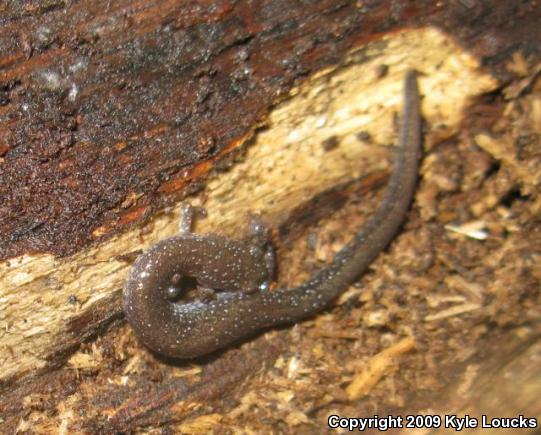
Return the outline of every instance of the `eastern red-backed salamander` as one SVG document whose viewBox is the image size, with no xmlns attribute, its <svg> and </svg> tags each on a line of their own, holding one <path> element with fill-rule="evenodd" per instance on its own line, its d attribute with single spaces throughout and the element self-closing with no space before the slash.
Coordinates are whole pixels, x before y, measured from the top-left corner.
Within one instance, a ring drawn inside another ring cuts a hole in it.
<svg viewBox="0 0 541 435">
<path fill-rule="evenodd" d="M 421 117 L 416 72 L 410 69 L 406 74 L 404 88 L 404 105 L 394 166 L 381 203 L 376 211 L 361 229 L 336 255 L 331 265 L 322 269 L 304 284 L 292 289 L 268 290 L 268 284 L 272 274 L 272 260 L 266 245 L 255 237 L 251 240 L 233 240 L 213 234 L 199 235 L 184 230 L 180 235 L 161 241 L 137 258 L 130 271 L 123 292 L 125 313 L 129 323 L 146 346 L 160 354 L 178 358 L 192 358 L 210 353 L 266 328 L 298 321 L 317 313 L 325 307 L 362 274 L 377 255 L 393 238 L 404 220 L 415 190 L 422 147 L 421 140 Z M 219 290 L 209 298 L 202 297 L 186 302 L 175 302 L 180 293 L 180 282 L 185 275 L 194 278 L 201 287 Z"/>
</svg>

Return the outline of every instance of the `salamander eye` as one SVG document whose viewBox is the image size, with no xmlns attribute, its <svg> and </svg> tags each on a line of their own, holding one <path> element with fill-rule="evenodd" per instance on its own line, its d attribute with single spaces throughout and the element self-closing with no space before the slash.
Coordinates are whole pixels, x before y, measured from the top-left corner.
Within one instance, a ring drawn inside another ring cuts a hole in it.
<svg viewBox="0 0 541 435">
<path fill-rule="evenodd" d="M 197 288 L 197 282 L 194 278 L 187 276 L 183 276 L 177 273 L 172 276 L 169 282 L 169 284 L 165 289 L 165 298 L 168 300 L 173 302 L 179 300 L 181 297 L 189 295 L 193 290 Z"/>
<path fill-rule="evenodd" d="M 169 286 L 166 290 L 166 298 L 171 301 L 174 301 L 178 299 L 182 293 L 182 288 L 179 286 Z"/>
</svg>

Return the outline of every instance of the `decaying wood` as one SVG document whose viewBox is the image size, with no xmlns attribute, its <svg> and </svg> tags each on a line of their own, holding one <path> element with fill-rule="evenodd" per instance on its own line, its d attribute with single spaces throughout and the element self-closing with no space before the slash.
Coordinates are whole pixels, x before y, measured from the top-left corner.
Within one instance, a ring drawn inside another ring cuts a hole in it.
<svg viewBox="0 0 541 435">
<path fill-rule="evenodd" d="M 424 93 L 423 110 L 428 123 L 439 124 L 438 119 L 446 119 L 446 131 L 439 130 L 440 136 L 455 134 L 459 127 L 461 109 L 468 97 L 493 89 L 495 82 L 480 70 L 474 60 L 462 55 L 460 50 L 441 34 L 429 29 L 395 35 L 384 42 L 386 51 L 369 45 L 362 49 L 364 53 L 354 53 L 339 70 L 326 71 L 293 92 L 294 96 L 276 108 L 269 116 L 266 130 L 256 135 L 243 159 L 228 171 L 212 174 L 203 193 L 190 197 L 191 202 L 204 204 L 209 217 L 201 222 L 196 231 L 221 233 L 234 237 L 241 235 L 248 211 L 257 211 L 274 227 L 279 227 L 293 209 L 307 199 L 334 186 L 368 174 L 367 166 L 373 168 L 386 163 L 375 144 L 390 144 L 397 141 L 392 116 L 400 110 L 402 76 L 406 68 L 414 65 L 427 76 L 420 82 Z M 138 227 L 78 255 L 57 259 L 48 254 L 29 256 L 9 261 L 2 272 L 2 287 L 10 290 L 5 293 L 6 308 L 4 312 L 9 326 L 4 343 L 12 349 L 17 349 L 15 358 L 7 350 L 2 360 L 5 378 L 44 365 L 49 356 L 80 342 L 83 322 L 76 320 L 81 316 L 86 322 L 89 314 L 96 311 L 96 303 L 119 292 L 133 257 L 123 258 L 127 254 L 143 250 L 160 240 L 175 234 L 178 226 L 178 215 L 174 209 L 150 220 L 146 226 Z M 339 146 L 327 152 L 322 144 L 331 137 L 338 138 Z M 369 148 L 356 137 L 359 131 L 368 134 L 374 144 Z M 381 63 L 387 64 L 390 72 L 383 79 L 376 76 Z M 447 84 L 457 81 L 459 76 L 463 87 L 457 90 Z M 358 61 L 373 52 L 375 62 Z M 431 40 L 434 46 L 428 51 L 424 40 Z M 408 53 L 407 63 L 401 54 L 407 47 Z M 45 287 L 51 289 L 45 294 L 39 290 Z M 24 305 L 11 303 L 16 300 L 23 301 Z M 72 294 L 77 299 L 69 304 Z"/>
<path fill-rule="evenodd" d="M 239 427 L 260 431 L 302 428 L 319 431 L 331 413 L 353 416 L 380 414 L 444 413 L 541 416 L 535 397 L 541 373 L 526 363 L 536 359 L 541 320 L 538 264 L 541 253 L 541 240 L 538 227 L 540 158 L 535 148 L 540 139 L 541 101 L 536 54 L 526 60 L 519 51 L 482 68 L 480 54 L 495 56 L 488 41 L 467 50 L 440 26 L 425 24 L 376 35 L 377 12 L 389 4 L 376 1 L 369 13 L 357 2 L 321 2 L 311 10 L 292 9 L 281 18 L 275 10 L 251 28 L 235 23 L 254 12 L 216 1 L 183 11 L 179 1 L 149 7 L 126 1 L 74 26 L 80 42 L 65 40 L 70 33 L 50 24 L 57 4 L 50 11 L 28 7 L 0 25 L 0 61 L 0 159 L 1 229 L 0 298 L 0 381 L 3 385 L 0 414 L 5 430 L 110 432 L 165 425 L 187 433 Z M 230 350 L 190 363 L 160 359 L 139 344 L 123 320 L 120 291 L 128 269 L 138 252 L 176 232 L 180 199 L 205 206 L 209 217 L 198 221 L 196 230 L 240 237 L 248 211 L 258 211 L 273 230 L 279 250 L 280 285 L 295 285 L 325 263 L 378 203 L 371 191 L 384 184 L 390 153 L 385 145 L 395 144 L 403 74 L 408 67 L 419 69 L 427 153 L 415 206 L 402 234 L 375 264 L 374 271 L 337 301 L 338 307 L 298 326 L 269 332 Z M 436 23 L 450 15 L 483 13 L 486 6 L 453 4 L 439 16 L 434 1 L 423 6 Z M 43 22 L 34 33 L 16 32 L 13 23 L 26 23 L 32 17 Z M 508 102 L 491 98 L 502 89 L 502 64 L 514 81 L 503 90 Z M 505 31 L 487 26 L 482 35 L 500 45 Z M 130 15 L 124 31 L 111 25 L 120 10 Z M 208 26 L 221 22 L 228 32 L 209 40 Z M 305 33 L 272 23 L 273 19 L 305 24 Z M 152 48 L 153 43 L 166 41 L 149 30 L 171 33 L 171 45 Z M 86 65 L 84 76 L 65 72 L 78 59 Z M 510 372 L 518 381 L 500 390 L 494 387 Z M 27 109 L 34 124 L 24 130 L 24 103 L 39 102 Z M 305 230 L 318 221 L 316 248 Z M 78 55 L 72 50 L 81 42 L 98 48 Z M 123 78 L 125 57 L 136 65 Z M 526 26 L 533 18 L 513 12 Z M 119 38 L 117 52 L 105 38 Z M 519 390 L 524 401 L 509 400 Z M 127 36 L 131 25 L 140 36 Z M 31 193 L 25 197 L 17 181 Z"/>
</svg>

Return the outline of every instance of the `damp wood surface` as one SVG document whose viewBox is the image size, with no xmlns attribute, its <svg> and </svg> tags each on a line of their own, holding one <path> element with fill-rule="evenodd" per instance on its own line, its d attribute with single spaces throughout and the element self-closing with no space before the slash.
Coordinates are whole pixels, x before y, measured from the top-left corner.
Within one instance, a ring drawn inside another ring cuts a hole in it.
<svg viewBox="0 0 541 435">
<path fill-rule="evenodd" d="M 533 30 L 540 10 L 533 1 L 509 8 L 488 2 L 395 2 L 391 15 L 390 2 L 327 1 L 287 8 L 277 2 L 164 2 L 153 4 L 124 1 L 103 9 L 98 1 L 80 5 L 24 3 L 0 18 L 0 363 L 0 426 L 3 432 L 109 433 L 166 426 L 172 432 L 196 433 L 229 430 L 325 432 L 327 415 L 452 414 L 541 417 L 537 396 L 539 390 L 540 272 L 541 239 L 539 217 L 541 95 L 539 35 Z M 177 231 L 178 204 L 183 200 L 206 207 L 209 217 L 197 221 L 196 231 L 242 237 L 248 212 L 258 212 L 272 229 L 278 251 L 279 285 L 294 286 L 325 264 L 375 209 L 387 177 L 396 138 L 403 74 L 410 66 L 420 70 L 426 153 L 414 204 L 400 235 L 361 280 L 340 297 L 334 308 L 299 325 L 268 332 L 215 355 L 189 363 L 160 359 L 139 344 L 122 316 L 121 286 L 137 253 Z"/>
</svg>

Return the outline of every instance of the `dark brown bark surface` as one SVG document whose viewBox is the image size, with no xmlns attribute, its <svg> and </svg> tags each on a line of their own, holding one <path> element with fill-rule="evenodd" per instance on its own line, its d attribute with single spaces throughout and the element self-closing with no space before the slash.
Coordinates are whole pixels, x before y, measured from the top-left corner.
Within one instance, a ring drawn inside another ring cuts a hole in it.
<svg viewBox="0 0 541 435">
<path fill-rule="evenodd" d="M 352 45 L 372 34 L 375 28 L 388 26 L 384 1 L 371 6 L 375 11 L 368 15 L 353 2 L 331 0 L 310 2 L 185 2 L 181 1 L 143 2 L 84 2 L 65 6 L 60 2 L 48 8 L 18 4 L 3 14 L 0 36 L 0 86 L 2 98 L 0 145 L 3 161 L 0 177 L 1 204 L 0 256 L 4 258 L 30 251 L 44 251 L 62 255 L 71 254 L 102 235 L 111 234 L 185 192 L 198 188 L 196 164 L 228 152 L 237 140 L 250 133 L 280 95 L 286 93 L 295 82 L 326 65 L 336 63 Z"/>
<path fill-rule="evenodd" d="M 538 50 L 538 10 L 533 2 L 451 2 L 450 6 L 438 7 L 438 1 L 373 1 L 367 2 L 327 0 L 307 2 L 273 1 L 238 2 L 222 1 L 183 2 L 97 1 L 69 3 L 50 2 L 6 2 L 0 21 L 0 218 L 0 258 L 5 258 L 31 251 L 50 252 L 59 256 L 74 253 L 93 241 L 112 234 L 191 190 L 200 188 L 197 164 L 227 153 L 242 138 L 251 133 L 270 107 L 296 83 L 326 65 L 337 64 L 349 48 L 400 27 L 433 23 L 445 27 L 488 65 L 496 67 L 519 45 L 527 53 Z"/>
<path fill-rule="evenodd" d="M 538 402 L 541 275 L 537 267 L 541 254 L 539 174 L 541 168 L 539 120 L 541 43 L 541 12 L 537 2 L 458 1 L 168 1 L 154 2 L 121 0 L 74 2 L 11 1 L 0 5 L 0 258 L 4 260 L 34 252 L 68 256 L 102 244 L 131 227 L 141 225 L 188 194 L 202 190 L 209 172 L 226 170 L 275 105 L 319 71 L 342 64 L 349 51 L 407 28 L 434 26 L 449 35 L 501 82 L 501 87 L 473 102 L 463 119 L 462 133 L 438 142 L 438 125 L 429 123 L 429 150 L 415 207 L 401 236 L 362 281 L 364 291 L 352 289 L 336 309 L 300 326 L 272 332 L 245 345 L 190 363 L 161 359 L 142 348 L 123 321 L 119 290 L 65 323 L 67 332 L 45 365 L 1 380 L 0 432 L 53 432 L 62 423 L 70 432 L 111 433 L 160 426 L 189 433 L 248 427 L 255 431 L 290 431 L 323 432 L 327 414 L 350 415 L 462 412 L 541 416 Z M 315 257 L 326 258 L 335 240 L 330 236 L 363 220 L 355 211 L 361 201 L 368 214 L 377 201 L 368 194 L 385 183 L 385 172 L 345 184 L 299 206 L 278 229 L 280 270 L 314 270 L 317 260 L 305 267 L 300 258 L 315 256 L 307 242 L 306 227 L 321 218 L 323 239 Z M 457 223 L 473 222 L 491 235 L 481 243 L 472 236 L 457 240 L 448 231 L 474 234 Z M 20 358 L 8 340 L 0 339 L 2 350 Z M 45 298 L 54 286 L 45 280 L 41 287 Z"/>
</svg>

